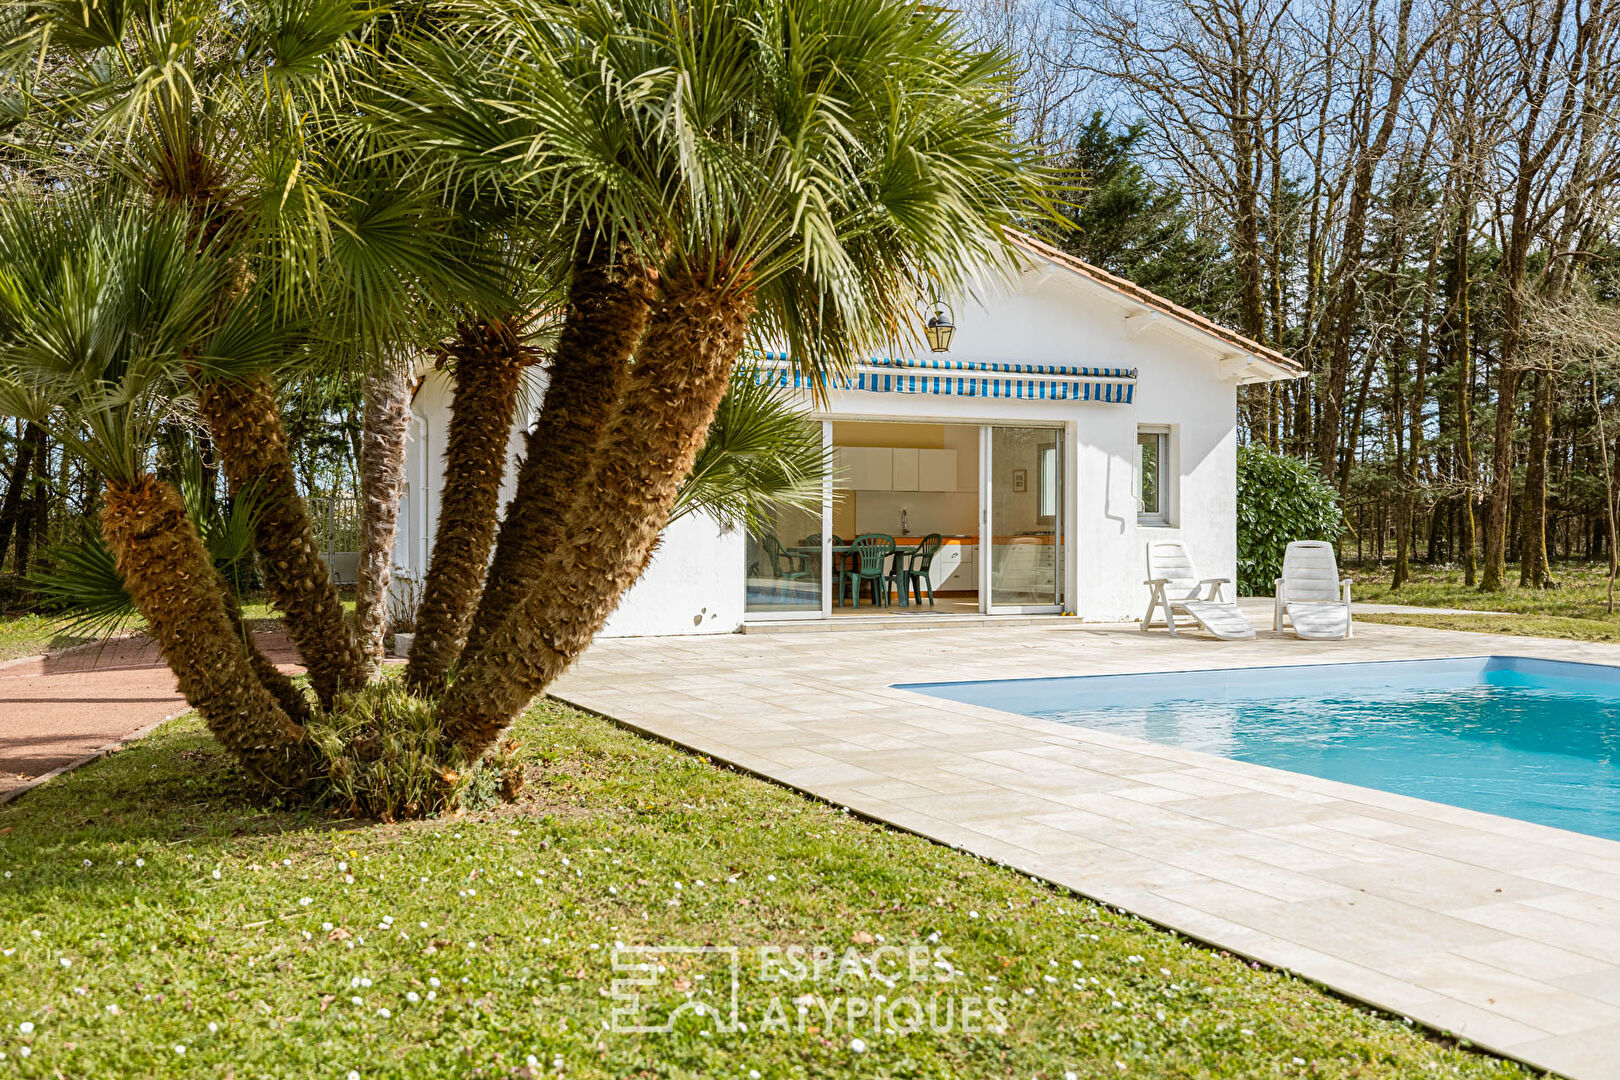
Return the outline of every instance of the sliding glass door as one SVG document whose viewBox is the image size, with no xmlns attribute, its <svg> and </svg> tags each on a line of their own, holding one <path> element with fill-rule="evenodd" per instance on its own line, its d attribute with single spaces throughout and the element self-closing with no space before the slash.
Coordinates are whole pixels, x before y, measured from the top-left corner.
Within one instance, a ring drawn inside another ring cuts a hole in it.
<svg viewBox="0 0 1620 1080">
<path fill-rule="evenodd" d="M 745 616 L 750 619 L 823 618 L 829 610 L 830 570 L 829 564 L 831 483 L 829 479 L 820 505 L 807 508 L 783 507 L 771 519 L 749 529 L 746 539 L 746 581 Z M 824 447 L 830 446 L 830 425 L 821 421 L 805 421 L 821 433 Z"/>
<path fill-rule="evenodd" d="M 994 426 L 983 428 L 981 476 L 980 607 L 988 613 L 1061 611 L 1063 579 L 1063 490 L 1063 432 L 1060 428 Z"/>
</svg>

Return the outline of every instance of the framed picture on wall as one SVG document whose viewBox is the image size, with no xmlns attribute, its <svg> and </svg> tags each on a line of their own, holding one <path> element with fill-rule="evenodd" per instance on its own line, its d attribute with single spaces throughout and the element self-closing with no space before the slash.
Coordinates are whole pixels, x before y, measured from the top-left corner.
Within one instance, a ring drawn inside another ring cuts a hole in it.
<svg viewBox="0 0 1620 1080">
<path fill-rule="evenodd" d="M 1012 491 L 1016 493 L 1022 493 L 1027 491 L 1027 469 L 1014 469 L 1011 475 L 1012 487 Z"/>
</svg>

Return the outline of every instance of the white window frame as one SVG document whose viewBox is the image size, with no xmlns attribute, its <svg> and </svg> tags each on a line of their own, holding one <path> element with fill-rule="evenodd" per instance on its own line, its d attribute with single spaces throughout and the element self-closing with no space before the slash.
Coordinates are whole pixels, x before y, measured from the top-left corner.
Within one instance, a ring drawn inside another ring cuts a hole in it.
<svg viewBox="0 0 1620 1080">
<path fill-rule="evenodd" d="M 1134 498 L 1137 504 L 1137 522 L 1140 527 L 1165 528 L 1173 526 L 1178 471 L 1175 462 L 1174 432 L 1170 425 L 1143 424 L 1137 427 Z M 1149 511 L 1142 502 L 1142 487 L 1143 481 L 1140 448 L 1143 436 L 1154 436 L 1158 441 L 1158 484 L 1159 508 Z"/>
</svg>

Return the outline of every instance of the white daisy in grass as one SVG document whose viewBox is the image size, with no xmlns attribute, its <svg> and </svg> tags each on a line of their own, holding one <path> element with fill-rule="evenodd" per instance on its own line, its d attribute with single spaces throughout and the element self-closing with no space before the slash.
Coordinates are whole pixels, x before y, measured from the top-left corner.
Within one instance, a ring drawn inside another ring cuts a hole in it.
<svg viewBox="0 0 1620 1080">
<path fill-rule="evenodd" d="M 21 1034 L 26 1035 L 33 1033 L 35 1026 L 33 1022 L 29 1021 L 24 1021 L 18 1024 L 18 1029 Z"/>
</svg>

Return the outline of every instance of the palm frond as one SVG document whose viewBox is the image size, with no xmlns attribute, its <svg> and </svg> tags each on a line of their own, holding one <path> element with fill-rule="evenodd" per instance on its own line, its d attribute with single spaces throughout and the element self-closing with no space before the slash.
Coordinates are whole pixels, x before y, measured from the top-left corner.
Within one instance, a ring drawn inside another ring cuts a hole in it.
<svg viewBox="0 0 1620 1080">
<path fill-rule="evenodd" d="M 72 538 L 49 547 L 43 552 L 42 567 L 30 575 L 29 581 L 49 606 L 59 606 L 72 613 L 64 622 L 63 629 L 105 639 L 119 632 L 139 617 L 113 558 L 98 529 L 84 522 Z"/>
<path fill-rule="evenodd" d="M 198 246 L 196 234 L 179 215 L 78 196 L 20 195 L 0 200 L 0 409 L 37 420 L 60 442 L 109 478 L 129 478 L 143 472 L 157 430 L 175 415 L 190 369 L 205 361 L 188 350 L 208 334 L 228 272 L 225 260 Z"/>
<path fill-rule="evenodd" d="M 758 529 L 788 508 L 807 509 L 820 506 L 824 487 L 832 473 L 832 459 L 823 444 L 820 424 L 809 421 L 802 396 L 779 380 L 777 372 L 742 370 L 735 374 L 687 479 L 683 480 L 670 515 L 671 522 L 693 513 L 705 512 L 724 527 Z"/>
</svg>

